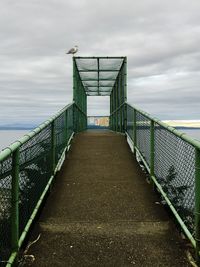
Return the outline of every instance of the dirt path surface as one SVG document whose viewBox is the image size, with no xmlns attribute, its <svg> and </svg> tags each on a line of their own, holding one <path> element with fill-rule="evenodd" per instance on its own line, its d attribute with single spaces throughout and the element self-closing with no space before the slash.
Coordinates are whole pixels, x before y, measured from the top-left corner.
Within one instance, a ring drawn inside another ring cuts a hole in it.
<svg viewBox="0 0 200 267">
<path fill-rule="evenodd" d="M 157 205 L 158 198 L 152 190 L 152 186 L 146 182 L 145 177 L 133 156 L 127 144 L 124 136 L 106 131 L 89 131 L 76 135 L 73 141 L 72 148 L 67 157 L 62 169 L 57 177 L 51 193 L 48 198 L 39 220 L 36 224 L 31 237 L 31 241 L 41 232 L 40 240 L 30 248 L 29 253 L 35 255 L 35 261 L 30 265 L 35 267 L 58 266 L 138 266 L 136 267 L 161 266 L 166 267 L 179 266 L 183 267 L 190 266 L 185 255 L 185 248 L 177 230 L 162 205 Z"/>
</svg>

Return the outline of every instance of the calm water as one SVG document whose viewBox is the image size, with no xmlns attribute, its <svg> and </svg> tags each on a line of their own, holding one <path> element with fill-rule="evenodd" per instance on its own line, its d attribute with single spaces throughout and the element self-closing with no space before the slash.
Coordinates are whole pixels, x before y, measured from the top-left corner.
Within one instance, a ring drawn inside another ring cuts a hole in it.
<svg viewBox="0 0 200 267">
<path fill-rule="evenodd" d="M 21 137 L 25 134 L 31 130 L 0 130 L 0 151 L 11 144 L 12 143 Z"/>
<path fill-rule="evenodd" d="M 15 141 L 21 137 L 25 134 L 31 130 L 0 130 L 0 152 L 3 149 L 7 146 L 8 146 Z M 192 137 L 196 139 L 200 140 L 200 129 L 185 129 L 180 131 L 183 131 Z"/>
<path fill-rule="evenodd" d="M 184 132 L 195 139 L 196 139 L 200 140 L 200 129 L 184 129 L 180 131 L 183 132 Z"/>
</svg>

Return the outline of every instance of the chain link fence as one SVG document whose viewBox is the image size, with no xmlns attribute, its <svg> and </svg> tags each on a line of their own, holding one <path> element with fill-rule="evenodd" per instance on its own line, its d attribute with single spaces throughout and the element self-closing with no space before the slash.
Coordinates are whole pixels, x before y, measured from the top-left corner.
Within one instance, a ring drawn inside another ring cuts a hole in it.
<svg viewBox="0 0 200 267">
<path fill-rule="evenodd" d="M 62 157 L 74 131 L 74 123 L 73 119 L 74 109 L 74 103 L 65 108 L 55 116 L 7 148 L 0 153 L 0 266 L 5 266 L 11 254 L 18 249 L 14 246 L 19 243 L 19 241 L 41 197 L 44 193 L 57 168 L 58 163 Z M 14 163 L 13 155 L 18 150 L 19 156 Z"/>
<path fill-rule="evenodd" d="M 194 215 L 195 193 L 195 148 L 191 145 L 182 139 L 158 124 L 155 124 L 155 176 L 175 208 L 194 237 Z"/>
<path fill-rule="evenodd" d="M 12 167 L 12 154 L 6 158 L 6 159 L 0 162 L 0 178 L 1 176 L 0 183 L 0 252 L 1 250 L 0 257 L 0 261 L 5 261 L 9 256 L 11 252 L 11 209 L 12 205 L 11 201 L 12 179 L 11 173 Z"/>
<path fill-rule="evenodd" d="M 136 151 L 136 155 L 141 159 L 152 177 L 155 178 L 155 182 L 161 194 L 163 204 L 168 204 L 174 213 L 181 226 L 194 246 L 196 246 L 198 232 L 197 230 L 198 226 L 194 221 L 198 221 L 198 217 L 194 218 L 196 212 L 196 217 L 200 213 L 194 211 L 198 209 L 198 204 L 194 205 L 198 202 L 198 195 L 195 196 L 195 179 L 199 174 L 199 169 L 195 166 L 200 160 L 197 156 L 196 151 L 200 149 L 200 142 L 196 141 L 184 134 L 179 132 L 173 128 L 152 117 L 148 114 L 127 104 L 127 134 L 132 143 L 131 147 L 133 151 Z"/>
</svg>

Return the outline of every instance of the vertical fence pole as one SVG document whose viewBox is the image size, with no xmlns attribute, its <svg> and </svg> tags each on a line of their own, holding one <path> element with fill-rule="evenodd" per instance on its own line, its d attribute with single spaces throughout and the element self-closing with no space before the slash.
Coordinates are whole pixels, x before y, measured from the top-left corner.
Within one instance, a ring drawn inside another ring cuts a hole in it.
<svg viewBox="0 0 200 267">
<path fill-rule="evenodd" d="M 64 118 L 65 122 L 64 127 L 65 127 L 64 132 L 65 143 L 64 141 L 65 146 L 67 146 L 68 140 L 68 109 L 66 109 L 65 113 L 65 117 Z"/>
<path fill-rule="evenodd" d="M 13 153 L 12 158 L 12 189 L 11 194 L 12 192 L 12 197 L 11 220 L 11 242 L 12 250 L 14 251 L 18 251 L 19 230 L 19 152 L 20 154 L 19 149 L 18 147 Z"/>
<path fill-rule="evenodd" d="M 123 74 L 124 74 L 123 78 L 123 82 L 124 92 L 123 94 L 124 98 L 123 100 L 126 104 L 127 100 L 127 57 L 124 58 Z M 124 131 L 128 130 L 127 129 L 127 106 L 125 103 L 124 110 L 125 108 L 124 112 L 125 110 L 124 115 L 124 121 L 125 129 Z"/>
<path fill-rule="evenodd" d="M 126 132 L 127 130 L 127 104 L 124 102 L 123 108 L 122 106 L 124 116 L 123 117 L 123 122 L 124 126 L 123 127 L 123 131 Z"/>
<path fill-rule="evenodd" d="M 195 150 L 195 231 L 196 249 L 196 260 L 199 265 L 200 262 L 200 254 L 199 256 L 200 248 L 200 151 L 197 147 Z"/>
<path fill-rule="evenodd" d="M 136 150 L 135 152 L 135 147 L 137 147 L 137 123 L 136 119 L 137 121 L 137 115 L 136 117 L 137 113 L 135 112 L 137 112 L 134 108 L 133 110 L 133 151 L 135 154 Z"/>
<path fill-rule="evenodd" d="M 150 125 L 150 175 L 151 177 L 154 176 L 154 169 L 155 153 L 155 124 L 153 120 L 151 120 Z M 155 189 L 155 188 L 153 180 L 152 179 L 153 189 L 154 191 Z"/>
<path fill-rule="evenodd" d="M 150 175 L 153 176 L 154 176 L 154 133 L 155 127 L 154 122 L 155 121 L 151 120 L 150 129 Z"/>
<path fill-rule="evenodd" d="M 51 126 L 51 173 L 54 175 L 56 163 L 56 142 L 55 127 L 55 121 L 56 120 L 52 121 Z"/>
</svg>

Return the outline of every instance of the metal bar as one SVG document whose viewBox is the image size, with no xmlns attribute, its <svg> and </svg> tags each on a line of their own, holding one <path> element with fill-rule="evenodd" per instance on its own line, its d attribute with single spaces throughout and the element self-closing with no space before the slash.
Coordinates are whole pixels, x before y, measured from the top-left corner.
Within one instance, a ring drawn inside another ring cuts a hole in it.
<svg viewBox="0 0 200 267">
<path fill-rule="evenodd" d="M 123 61 L 120 67 L 119 71 L 115 80 L 117 81 L 119 74 L 122 69 L 124 65 L 124 61 Z M 115 85 L 115 83 L 113 86 L 113 90 Z"/>
<path fill-rule="evenodd" d="M 155 121 L 151 120 L 150 133 L 150 175 L 153 176 L 154 176 L 154 153 L 155 155 L 154 151 L 155 147 L 154 135 L 155 131 L 154 122 Z"/>
<path fill-rule="evenodd" d="M 98 74 L 98 94 L 99 92 L 99 73 L 100 69 L 99 62 L 99 58 L 97 58 L 97 62 Z"/>
<path fill-rule="evenodd" d="M 106 97 L 106 95 L 109 96 L 111 92 L 109 91 L 99 91 L 99 93 L 96 91 L 87 91 L 86 94 L 88 94 L 93 93 L 91 94 L 95 93 L 99 95 L 102 94 L 103 95 L 104 93 Z"/>
<path fill-rule="evenodd" d="M 100 85 L 99 86 L 93 85 L 95 86 L 91 85 L 85 85 L 86 89 L 88 86 L 88 88 L 92 87 L 97 88 L 102 87 L 111 88 L 112 90 L 112 86 Z"/>
<path fill-rule="evenodd" d="M 137 112 L 134 108 L 133 111 L 133 150 L 134 152 L 136 147 L 137 149 Z"/>
<path fill-rule="evenodd" d="M 196 260 L 199 265 L 200 261 L 200 223 L 200 150 L 196 148 L 195 151 L 195 231 L 196 249 Z"/>
<path fill-rule="evenodd" d="M 75 89 L 76 91 L 75 85 L 76 81 L 75 76 L 75 70 L 76 66 L 75 62 L 75 58 L 73 57 L 72 61 L 73 59 L 73 100 L 75 103 L 76 99 L 76 94 Z"/>
<path fill-rule="evenodd" d="M 103 92 L 101 92 L 98 94 L 90 94 L 88 91 L 87 96 L 110 96 L 110 93 L 107 94 L 103 94 Z M 93 93 L 93 92 L 92 91 L 92 93 Z"/>
<path fill-rule="evenodd" d="M 97 79 L 90 79 L 86 78 L 88 79 L 81 79 L 82 82 L 87 82 L 94 81 L 98 81 Z M 112 79 L 100 78 L 99 81 L 110 81 L 115 81 L 115 79 Z"/>
<path fill-rule="evenodd" d="M 11 211 L 11 243 L 12 251 L 13 251 L 17 252 L 19 248 L 18 246 L 19 234 L 19 154 L 20 156 L 19 147 L 13 152 L 12 159 L 12 188 L 11 192 L 12 196 L 11 200 L 12 204 Z"/>
<path fill-rule="evenodd" d="M 56 162 L 56 143 L 55 128 L 55 121 L 53 121 L 51 125 L 51 174 L 54 174 L 55 170 Z"/>
<path fill-rule="evenodd" d="M 77 56 L 73 58 L 78 59 L 98 59 L 96 58 L 101 59 L 123 59 L 126 57 L 122 56 L 119 57 L 105 56 L 100 57 L 102 56 L 98 57 L 93 56 L 89 57 L 90 56 L 86 57 L 88 56 L 85 57 L 81 57 Z"/>
<path fill-rule="evenodd" d="M 74 104 L 78 110 L 86 116 L 88 115 L 82 110 L 81 109 L 75 102 Z"/>
<path fill-rule="evenodd" d="M 99 95 L 97 91 L 95 91 L 91 90 L 93 91 L 89 90 L 85 92 L 87 93 L 85 94 L 89 95 L 91 92 L 91 96 L 92 95 L 96 93 L 98 95 L 110 96 L 111 95 L 111 91 L 101 91 L 103 90 L 99 91 Z"/>
<path fill-rule="evenodd" d="M 115 109 L 111 114 L 112 115 L 119 110 L 122 106 L 126 104 L 127 103 L 123 103 Z"/>
<path fill-rule="evenodd" d="M 125 102 L 127 101 L 127 57 L 125 57 L 124 62 L 124 74 L 125 78 L 123 79 L 125 80 L 124 87 Z"/>
<path fill-rule="evenodd" d="M 115 93 L 116 91 L 115 97 L 115 101 L 117 109 L 116 114 L 115 112 L 116 122 L 116 128 L 115 129 L 118 133 L 118 112 L 120 108 L 118 105 L 118 82 L 116 78 L 115 89 Z"/>
<path fill-rule="evenodd" d="M 98 70 L 99 69 L 93 70 L 95 69 L 91 70 L 87 70 L 87 69 L 82 70 L 84 69 L 80 70 L 77 71 L 81 72 L 99 72 L 97 71 L 102 72 L 119 72 L 120 69 L 112 69 L 114 70 L 108 69 L 104 69 L 106 70 L 102 69 Z"/>
<path fill-rule="evenodd" d="M 127 57 L 124 58 L 123 73 L 123 84 L 124 90 L 123 95 L 124 101 L 126 104 L 127 100 Z M 127 121 L 127 104 L 124 109 L 125 109 L 124 116 L 124 123 L 125 127 L 124 131 L 126 131 Z"/>
<path fill-rule="evenodd" d="M 64 127 L 65 127 L 64 131 L 65 135 L 64 133 L 65 143 L 66 144 L 68 140 L 68 110 L 66 110 L 65 113 L 65 119 L 64 117 L 65 122 Z"/>
</svg>

